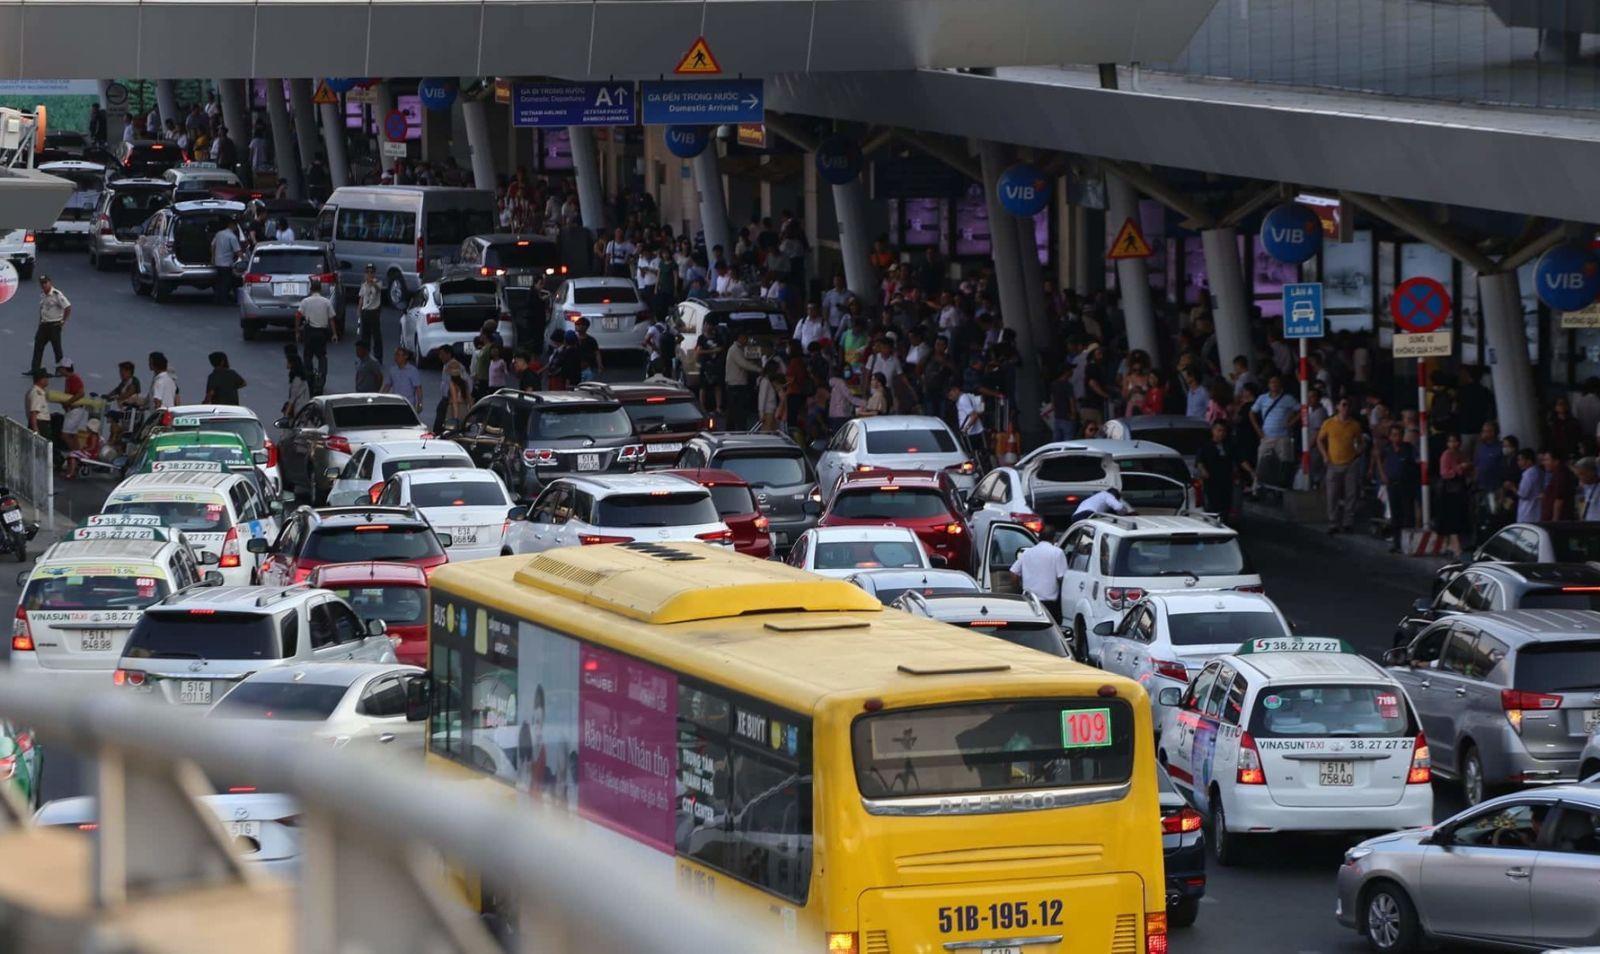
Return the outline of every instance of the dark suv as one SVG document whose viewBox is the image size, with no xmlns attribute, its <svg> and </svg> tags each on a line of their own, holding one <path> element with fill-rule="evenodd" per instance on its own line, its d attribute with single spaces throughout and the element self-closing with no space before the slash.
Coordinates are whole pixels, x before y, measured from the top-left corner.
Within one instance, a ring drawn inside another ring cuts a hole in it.
<svg viewBox="0 0 1600 954">
<path fill-rule="evenodd" d="M 473 267 L 482 276 L 503 278 L 506 296 L 519 335 L 534 342 L 543 341 L 546 309 L 543 299 L 558 281 L 567 277 L 567 266 L 562 263 L 560 246 L 553 237 L 540 233 L 494 233 L 469 236 L 462 244 L 456 259 L 459 264 Z"/>
<path fill-rule="evenodd" d="M 707 417 L 690 391 L 671 379 L 657 376 L 640 383 L 618 383 L 588 382 L 578 385 L 576 390 L 621 403 L 632 423 L 635 431 L 646 447 L 646 464 L 658 466 L 669 466 L 675 462 L 686 441 L 709 425 Z"/>
<path fill-rule="evenodd" d="M 646 451 L 621 403 L 587 391 L 529 392 L 503 388 L 477 401 L 458 427 L 442 435 L 463 446 L 477 465 L 500 475 L 513 495 L 532 499 L 550 479 L 568 473 L 626 472 L 642 468 Z"/>
<path fill-rule="evenodd" d="M 749 484 L 764 515 L 768 517 L 777 548 L 784 552 L 805 531 L 816 525 L 821 505 L 816 473 L 802 449 L 785 435 L 753 432 L 700 432 L 686 443 L 675 464 L 676 469 L 720 469 L 736 473 Z"/>
<path fill-rule="evenodd" d="M 315 509 L 303 505 L 287 516 L 276 540 L 268 544 L 264 537 L 250 540 L 249 551 L 267 554 L 259 569 L 260 584 L 284 586 L 305 582 L 316 567 L 328 564 L 365 563 L 409 564 L 427 572 L 449 561 L 445 549 L 452 541 L 449 534 L 438 535 L 420 512 L 410 507 L 339 507 Z"/>
</svg>

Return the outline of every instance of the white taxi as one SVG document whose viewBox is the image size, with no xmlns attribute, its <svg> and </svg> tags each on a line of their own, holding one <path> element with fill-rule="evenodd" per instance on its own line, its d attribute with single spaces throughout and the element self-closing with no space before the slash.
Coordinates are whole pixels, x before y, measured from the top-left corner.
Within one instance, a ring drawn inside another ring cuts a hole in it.
<svg viewBox="0 0 1600 954">
<path fill-rule="evenodd" d="M 102 509 L 102 514 L 154 516 L 161 526 L 181 531 L 195 551 L 214 555 L 226 586 L 250 585 L 256 577 L 261 556 L 248 551 L 248 540 L 260 537 L 269 542 L 277 537 L 276 513 L 282 508 L 276 501 L 263 500 L 251 478 L 226 470 L 212 461 L 174 461 L 154 463 L 152 472 L 126 478 L 110 493 Z"/>
<path fill-rule="evenodd" d="M 1211 821 L 1210 842 L 1219 865 L 1242 863 L 1248 837 L 1262 832 L 1378 832 L 1432 825 L 1433 798 L 1428 747 L 1417 717 L 1402 687 L 1379 665 L 1355 653 L 1348 643 L 1334 638 L 1284 636 L 1249 639 L 1233 653 L 1211 660 L 1185 690 L 1163 688 L 1158 701 L 1167 709 L 1156 755 L 1190 803 Z"/>
<path fill-rule="evenodd" d="M 129 633 L 146 607 L 176 591 L 203 581 L 202 563 L 179 536 L 156 527 L 106 524 L 77 528 L 68 539 L 53 545 L 39 559 L 33 569 L 18 574 L 22 593 L 14 617 L 10 659 L 11 670 L 22 674 L 107 687 Z"/>
</svg>

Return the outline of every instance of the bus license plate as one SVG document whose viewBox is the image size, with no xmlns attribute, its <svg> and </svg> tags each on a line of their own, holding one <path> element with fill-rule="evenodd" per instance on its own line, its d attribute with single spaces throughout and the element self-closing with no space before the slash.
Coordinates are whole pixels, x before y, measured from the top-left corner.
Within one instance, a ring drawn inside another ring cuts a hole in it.
<svg viewBox="0 0 1600 954">
<path fill-rule="evenodd" d="M 600 454 L 581 454 L 577 455 L 577 470 L 582 471 L 594 471 L 600 469 Z"/>
<path fill-rule="evenodd" d="M 230 837 L 243 837 L 258 838 L 260 833 L 260 821 L 229 821 L 227 826 Z"/>
<path fill-rule="evenodd" d="M 210 704 L 212 696 L 212 689 L 210 681 L 196 680 L 181 680 L 179 686 L 179 703 L 184 704 Z"/>
<path fill-rule="evenodd" d="M 87 630 L 82 633 L 80 645 L 80 650 L 85 652 L 96 651 L 111 651 L 113 635 L 110 630 Z"/>
<path fill-rule="evenodd" d="M 1319 766 L 1319 786 L 1353 786 L 1355 782 L 1354 775 L 1354 762 L 1346 759 L 1341 761 L 1320 761 Z"/>
</svg>

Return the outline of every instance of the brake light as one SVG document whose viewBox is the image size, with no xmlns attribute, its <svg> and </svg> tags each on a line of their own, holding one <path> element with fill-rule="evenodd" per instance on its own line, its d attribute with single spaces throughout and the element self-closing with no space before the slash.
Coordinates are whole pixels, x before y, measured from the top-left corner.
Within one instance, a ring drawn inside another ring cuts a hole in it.
<svg viewBox="0 0 1600 954">
<path fill-rule="evenodd" d="M 753 523 L 756 530 L 760 532 L 767 532 L 770 527 L 770 522 L 767 517 L 758 515 Z"/>
<path fill-rule="evenodd" d="M 1407 784 L 1427 784 L 1431 782 L 1431 757 L 1426 738 L 1423 733 L 1419 733 L 1415 740 L 1413 754 L 1407 779 Z"/>
<path fill-rule="evenodd" d="M 615 536 L 595 534 L 580 534 L 579 539 L 580 544 L 585 546 L 592 545 L 601 545 L 632 542 L 632 538 L 624 536 Z"/>
<path fill-rule="evenodd" d="M 1240 785 L 1264 785 L 1266 781 L 1262 764 L 1256 744 L 1250 734 L 1247 732 L 1242 734 L 1239 746 L 1236 783 Z"/>
<path fill-rule="evenodd" d="M 999 620 L 974 620 L 967 623 L 969 628 L 1003 628 L 1007 626 L 1007 621 Z"/>
<path fill-rule="evenodd" d="M 967 460 L 959 464 L 946 468 L 947 471 L 952 471 L 963 474 L 970 474 L 974 473 L 976 469 L 973 461 Z"/>
<path fill-rule="evenodd" d="M 1564 586 L 1560 588 L 1560 592 L 1566 593 L 1581 592 L 1600 592 L 1600 586 Z"/>
<path fill-rule="evenodd" d="M 305 582 L 312 573 L 312 568 L 303 566 L 297 566 L 294 570 L 292 575 L 293 583 L 298 584 Z"/>
<path fill-rule="evenodd" d="M 241 565 L 240 558 L 239 533 L 237 527 L 233 527 L 228 530 L 223 543 L 218 564 L 219 568 L 236 568 Z"/>
<path fill-rule="evenodd" d="M 440 312 L 434 311 L 429 311 L 424 314 L 425 319 L 425 323 L 430 325 L 437 324 L 442 322 L 442 316 Z"/>
<path fill-rule="evenodd" d="M 99 233 L 103 235 L 114 235 L 114 229 L 109 217 L 102 215 L 99 219 Z"/>
<path fill-rule="evenodd" d="M 338 277 L 336 273 L 330 272 L 312 276 L 312 280 L 318 281 L 326 288 L 333 288 L 337 281 Z"/>
<path fill-rule="evenodd" d="M 581 312 L 569 310 L 564 312 L 564 316 L 567 321 L 575 322 L 582 317 Z"/>
<path fill-rule="evenodd" d="M 171 411 L 166 411 L 162 414 L 161 423 L 162 426 L 171 426 L 174 419 L 174 416 Z"/>
<path fill-rule="evenodd" d="M 385 484 L 381 483 L 375 483 L 369 487 L 368 494 L 370 502 L 377 504 Z"/>
<path fill-rule="evenodd" d="M 964 526 L 959 522 L 954 522 L 947 524 L 944 528 L 944 532 L 948 535 L 961 535 L 964 531 Z"/>
<path fill-rule="evenodd" d="M 857 942 L 858 936 L 856 932 L 827 932 L 826 937 L 827 950 L 828 954 L 857 954 L 858 949 Z"/>
<path fill-rule="evenodd" d="M 36 244 L 36 237 L 34 232 L 30 231 L 25 233 L 25 237 L 24 240 L 25 244 Z"/>
<path fill-rule="evenodd" d="M 1009 514 L 1011 519 L 1019 523 L 1031 532 L 1038 534 L 1043 533 L 1044 522 L 1041 516 L 1026 512 L 1013 512 Z"/>
<path fill-rule="evenodd" d="M 265 448 L 267 455 L 267 466 L 274 467 L 278 465 L 278 448 L 274 441 L 269 438 L 265 440 Z"/>
<path fill-rule="evenodd" d="M 1188 682 L 1188 675 L 1186 667 L 1182 662 L 1171 660 L 1165 660 L 1152 658 L 1151 663 L 1157 675 L 1182 682 Z"/>
<path fill-rule="evenodd" d="M 347 437 L 335 435 L 326 438 L 324 443 L 326 448 L 331 451 L 344 454 L 349 454 L 353 453 L 351 445 Z"/>
<path fill-rule="evenodd" d="M 531 448 L 523 450 L 523 456 L 525 463 L 536 465 L 546 465 L 554 461 L 555 453 L 552 448 Z"/>
<path fill-rule="evenodd" d="M 119 686 L 139 687 L 145 684 L 147 677 L 145 671 L 120 669 L 114 670 L 113 679 L 114 685 Z"/>
<path fill-rule="evenodd" d="M 34 651 L 34 644 L 31 634 L 31 628 L 24 609 L 20 604 L 16 609 L 14 619 L 11 646 L 13 652 L 24 651 Z"/>
<path fill-rule="evenodd" d="M 1146 954 L 1168 954 L 1167 916 L 1165 912 L 1157 912 L 1145 914 Z"/>
<path fill-rule="evenodd" d="M 1514 729 L 1520 733 L 1522 726 L 1524 711 L 1530 710 L 1534 711 L 1559 709 L 1563 700 L 1560 696 L 1509 689 L 1501 690 L 1501 702 L 1507 718 Z"/>
<path fill-rule="evenodd" d="M 1142 588 L 1134 587 L 1107 587 L 1104 591 L 1106 603 L 1112 609 L 1120 610 L 1142 599 L 1146 594 Z"/>
<path fill-rule="evenodd" d="M 668 398 L 664 396 L 655 396 L 651 397 L 647 397 L 644 403 L 649 404 L 661 404 L 666 402 Z"/>
<path fill-rule="evenodd" d="M 272 280 L 269 275 L 258 273 L 248 273 L 243 276 L 243 282 L 246 284 L 261 284 L 268 283 Z"/>
<path fill-rule="evenodd" d="M 645 460 L 646 454 L 645 445 L 641 444 L 623 446 L 619 455 L 618 460 L 622 462 L 632 462 Z"/>
<path fill-rule="evenodd" d="M 728 529 L 724 529 L 697 534 L 696 538 L 703 541 L 712 542 L 724 542 L 731 541 L 732 537 L 732 531 Z"/>
<path fill-rule="evenodd" d="M 488 266 L 481 266 L 479 270 L 479 274 L 484 277 L 502 276 L 506 274 L 506 270 L 502 268 L 495 268 Z"/>
<path fill-rule="evenodd" d="M 1184 806 L 1178 812 L 1162 817 L 1162 830 L 1164 834 L 1173 834 L 1188 833 L 1198 831 L 1202 826 L 1202 816 L 1191 807 Z"/>
<path fill-rule="evenodd" d="M 188 610 L 188 615 L 214 615 L 217 611 L 212 608 L 192 608 Z"/>
<path fill-rule="evenodd" d="M 1243 585 L 1235 587 L 1234 590 L 1238 592 L 1253 593 L 1264 593 L 1264 585 L 1260 584 L 1253 584 L 1251 585 Z"/>
</svg>

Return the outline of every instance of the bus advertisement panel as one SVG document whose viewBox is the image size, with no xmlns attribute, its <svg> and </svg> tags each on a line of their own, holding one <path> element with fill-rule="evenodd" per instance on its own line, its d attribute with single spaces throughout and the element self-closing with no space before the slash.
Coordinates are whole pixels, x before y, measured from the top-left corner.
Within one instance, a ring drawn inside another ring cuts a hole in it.
<svg viewBox="0 0 1600 954">
<path fill-rule="evenodd" d="M 579 805 L 584 815 L 667 853 L 674 850 L 674 788 L 677 682 L 674 674 L 589 644 L 581 648 L 582 679 L 579 696 L 581 727 Z"/>
</svg>

